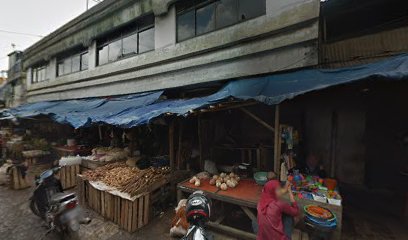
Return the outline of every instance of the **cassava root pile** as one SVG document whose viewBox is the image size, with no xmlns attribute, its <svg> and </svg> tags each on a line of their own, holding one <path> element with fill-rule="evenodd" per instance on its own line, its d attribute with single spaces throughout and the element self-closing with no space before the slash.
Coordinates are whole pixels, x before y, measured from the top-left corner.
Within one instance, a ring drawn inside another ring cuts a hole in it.
<svg viewBox="0 0 408 240">
<path fill-rule="evenodd" d="M 170 172 L 170 168 L 166 167 L 160 168 L 155 168 L 151 167 L 147 169 L 141 170 L 137 168 L 128 166 L 124 163 L 113 163 L 98 168 L 94 170 L 85 172 L 83 175 L 86 180 L 91 181 L 100 181 L 110 186 L 118 189 L 119 191 L 127 193 L 132 196 L 132 197 L 145 190 L 152 184 L 158 181 L 166 176 Z"/>
<path fill-rule="evenodd" d="M 120 191 L 125 192 L 132 196 L 134 196 L 142 192 L 147 189 L 150 185 L 158 181 L 163 178 L 169 173 L 170 169 L 168 168 L 156 168 L 150 167 L 150 168 L 143 170 L 141 170 L 138 174 L 133 176 L 126 184 L 121 187 L 118 188 Z"/>
</svg>

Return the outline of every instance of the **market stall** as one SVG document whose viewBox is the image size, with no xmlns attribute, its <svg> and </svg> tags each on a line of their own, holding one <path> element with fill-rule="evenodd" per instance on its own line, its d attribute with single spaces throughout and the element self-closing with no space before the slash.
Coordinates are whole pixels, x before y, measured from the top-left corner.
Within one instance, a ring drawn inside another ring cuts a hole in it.
<svg viewBox="0 0 408 240">
<path fill-rule="evenodd" d="M 210 180 L 202 180 L 200 186 L 197 186 L 187 180 L 178 184 L 177 188 L 178 190 L 178 199 L 180 202 L 181 199 L 198 190 L 204 191 L 207 197 L 220 202 L 235 205 L 242 209 L 248 218 L 252 221 L 256 221 L 256 209 L 260 196 L 262 190 L 262 186 L 256 184 L 255 180 L 247 179 L 242 179 L 235 188 L 231 188 L 227 190 L 223 190 L 215 186 L 210 184 Z M 208 223 L 210 227 L 215 228 L 221 231 L 226 231 L 236 236 L 240 236 L 246 239 L 255 239 L 257 235 L 224 225 L 223 222 L 228 214 L 217 209 L 214 211 L 219 211 L 218 218 L 213 221 Z"/>
<path fill-rule="evenodd" d="M 236 187 L 223 190 L 211 184 L 209 179 L 202 179 L 199 186 L 197 186 L 189 180 L 184 181 L 178 184 L 178 199 L 179 201 L 195 191 L 199 190 L 204 191 L 208 197 L 216 201 L 237 206 L 241 209 L 250 220 L 256 222 L 256 210 L 260 197 L 263 186 L 252 179 L 242 179 Z M 336 228 L 331 239 L 341 239 L 342 219 L 342 211 L 343 211 L 340 200 L 328 197 L 327 191 L 320 191 L 314 190 L 313 193 L 305 188 L 304 190 L 294 190 L 296 202 L 301 210 L 299 218 L 302 220 L 298 222 L 296 227 L 304 230 L 308 227 L 303 220 L 305 216 L 304 208 L 311 205 L 318 206 L 331 211 L 336 216 Z M 241 236 L 247 239 L 255 239 L 256 235 L 252 233 L 224 225 L 223 224 L 226 215 L 220 207 L 214 210 L 222 212 L 214 221 L 209 223 L 209 226 L 218 230 L 237 236 Z M 324 193 L 327 195 L 322 195 Z"/>
<path fill-rule="evenodd" d="M 330 239 L 340 239 L 342 227 L 342 215 L 341 196 L 336 188 L 327 189 L 326 177 L 320 178 L 305 174 L 295 174 L 296 170 L 303 170 L 299 163 L 300 153 L 299 141 L 302 137 L 295 126 L 283 123 L 290 122 L 291 118 L 281 118 L 281 106 L 277 106 L 272 110 L 264 109 L 274 115 L 274 124 L 269 120 L 265 120 L 256 112 L 261 112 L 258 105 L 247 105 L 242 106 L 239 104 L 210 106 L 199 113 L 197 120 L 199 146 L 192 146 L 194 142 L 190 143 L 189 147 L 193 149 L 189 151 L 183 143 L 185 139 L 193 139 L 192 134 L 194 127 L 189 126 L 188 120 L 175 124 L 174 137 L 173 143 L 174 153 L 174 165 L 178 168 L 185 166 L 191 167 L 197 159 L 192 156 L 185 156 L 184 152 L 193 152 L 196 147 L 200 152 L 198 169 L 196 164 L 195 170 L 211 173 L 209 179 L 201 178 L 199 184 L 192 183 L 192 178 L 180 182 L 177 187 L 179 201 L 195 191 L 200 190 L 215 202 L 213 210 L 217 215 L 207 224 L 211 228 L 235 236 L 246 239 L 253 239 L 257 238 L 250 224 L 257 223 L 257 207 L 262 191 L 263 185 L 267 180 L 267 172 L 273 171 L 276 178 L 283 182 L 290 181 L 293 185 L 292 189 L 300 208 L 300 220 L 296 225 L 296 230 L 301 232 L 301 236 L 313 235 L 313 230 L 307 223 L 308 218 L 304 208 L 310 205 L 326 209 L 336 217 L 329 230 Z M 210 182 L 212 177 L 222 171 L 231 172 L 242 178 L 237 185 L 224 190 Z M 232 216 L 226 209 L 233 209 L 241 212 L 240 216 Z M 244 126 L 247 130 L 233 127 L 238 123 Z M 235 221 L 244 223 L 241 227 L 230 223 Z M 245 116 L 246 122 L 240 123 Z M 232 119 L 241 119 L 232 123 Z M 255 127 L 249 126 L 252 122 Z M 238 217 L 234 220 L 228 219 Z M 258 178 L 263 175 L 263 179 Z"/>
<path fill-rule="evenodd" d="M 170 170 L 168 167 L 156 168 L 151 167 L 146 169 L 141 170 L 135 167 L 130 167 L 124 163 L 113 163 L 92 170 L 88 170 L 78 177 L 78 191 L 80 202 L 88 206 L 100 214 L 106 219 L 114 222 L 127 231 L 133 232 L 140 228 L 148 223 L 151 216 L 153 216 L 152 207 L 158 200 L 159 195 L 156 194 L 157 190 L 162 190 L 169 182 L 170 177 L 169 174 Z"/>
</svg>

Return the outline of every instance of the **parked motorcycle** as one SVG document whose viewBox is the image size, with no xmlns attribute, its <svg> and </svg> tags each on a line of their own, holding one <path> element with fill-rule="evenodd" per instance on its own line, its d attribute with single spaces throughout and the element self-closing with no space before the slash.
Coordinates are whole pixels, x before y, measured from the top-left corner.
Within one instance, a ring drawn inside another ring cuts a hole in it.
<svg viewBox="0 0 408 240">
<path fill-rule="evenodd" d="M 57 168 L 50 169 L 44 172 L 38 177 L 36 177 L 36 187 L 30 200 L 30 210 L 36 215 L 42 218 L 47 225 L 48 229 L 46 235 L 54 230 L 59 233 L 62 239 L 79 239 L 78 232 L 81 224 L 90 224 L 90 218 L 84 218 L 81 209 L 78 204 L 78 200 L 75 193 L 64 193 L 61 183 L 54 175 L 61 169 L 59 167 Z"/>
<path fill-rule="evenodd" d="M 188 198 L 186 206 L 186 210 L 187 220 L 190 226 L 185 237 L 182 238 L 182 240 L 211 240 L 214 238 L 206 232 L 205 227 L 205 223 L 209 221 L 211 212 L 211 201 L 205 195 L 203 191 L 197 191 L 192 194 Z"/>
</svg>

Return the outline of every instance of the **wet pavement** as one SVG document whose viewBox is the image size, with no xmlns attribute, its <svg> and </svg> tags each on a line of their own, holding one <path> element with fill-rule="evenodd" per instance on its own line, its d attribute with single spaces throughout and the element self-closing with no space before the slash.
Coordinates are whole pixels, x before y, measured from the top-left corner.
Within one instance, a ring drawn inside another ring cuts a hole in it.
<svg viewBox="0 0 408 240">
<path fill-rule="evenodd" d="M 40 240 L 47 231 L 41 220 L 30 212 L 28 202 L 32 189 L 18 190 L 9 190 L 8 188 L 0 186 L 0 239 L 15 240 Z M 146 226 L 140 229 L 136 233 L 130 234 L 120 229 L 117 225 L 105 220 L 92 211 L 85 209 L 83 210 L 93 219 L 91 224 L 81 227 L 80 234 L 82 240 L 132 240 L 159 239 L 161 240 L 174 239 L 169 236 L 169 228 L 174 213 L 172 209 L 169 209 L 160 216 L 155 218 Z M 381 240 L 394 239 L 392 240 L 408 239 L 408 225 L 402 221 L 389 218 L 383 216 L 379 217 L 370 213 L 358 211 L 358 209 L 348 209 L 345 213 L 344 218 L 342 239 Z M 43 238 L 46 240 L 57 240 L 60 238 L 56 234 L 52 233 Z M 228 237 L 215 234 L 215 240 L 227 240 L 234 239 Z"/>
<path fill-rule="evenodd" d="M 0 239 L 15 240 L 39 240 L 43 237 L 47 230 L 40 219 L 30 212 L 28 202 L 32 189 L 18 190 L 11 190 L 0 185 Z M 174 239 L 169 236 L 169 228 L 174 211 L 170 209 L 163 213 L 162 215 L 155 218 L 146 226 L 137 231 L 136 233 L 130 234 L 118 228 L 118 226 L 108 221 L 106 221 L 97 214 L 87 209 L 83 209 L 93 220 L 89 225 L 81 226 L 80 233 L 80 238 L 84 240 L 136 240 L 159 239 L 161 240 Z M 58 240 L 59 236 L 53 233 L 44 236 L 43 240 Z M 215 235 L 215 240 L 233 240 L 225 236 Z"/>
</svg>

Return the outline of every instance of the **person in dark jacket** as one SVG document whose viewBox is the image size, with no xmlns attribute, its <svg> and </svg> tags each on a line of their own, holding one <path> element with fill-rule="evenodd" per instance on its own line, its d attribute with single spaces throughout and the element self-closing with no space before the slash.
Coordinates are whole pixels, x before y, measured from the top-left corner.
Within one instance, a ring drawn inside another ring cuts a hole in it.
<svg viewBox="0 0 408 240">
<path fill-rule="evenodd" d="M 320 162 L 318 157 L 313 153 L 311 153 L 307 156 L 305 165 L 301 171 L 304 175 L 318 176 L 321 178 L 326 178 L 327 176 L 327 175 L 323 167 Z"/>
</svg>

